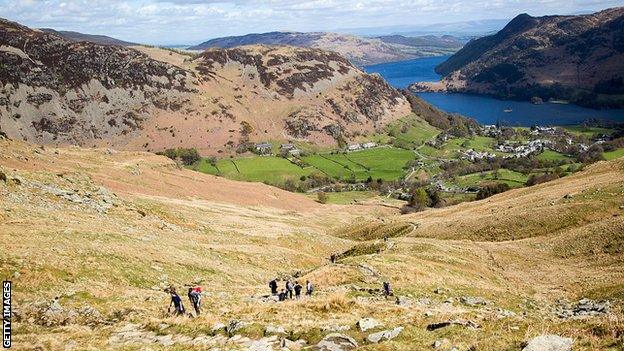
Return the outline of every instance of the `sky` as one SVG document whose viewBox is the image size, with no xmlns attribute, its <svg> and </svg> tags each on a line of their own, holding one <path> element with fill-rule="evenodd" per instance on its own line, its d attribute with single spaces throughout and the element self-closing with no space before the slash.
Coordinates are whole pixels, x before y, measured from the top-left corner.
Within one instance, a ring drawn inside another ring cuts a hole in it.
<svg viewBox="0 0 624 351">
<path fill-rule="evenodd" d="M 59 30 L 71 30 L 91 34 L 102 34 L 129 41 L 156 45 L 195 44 L 216 37 L 281 30 L 300 31 L 323 31 L 340 30 L 344 32 L 356 28 L 399 26 L 417 26 L 489 19 L 510 19 L 522 12 L 537 15 L 587 13 L 611 7 L 624 6 L 624 0 L 615 1 L 581 0 L 539 0 L 533 1 L 515 0 L 289 0 L 0 0 L 0 17 L 36 28 L 50 27 Z"/>
</svg>

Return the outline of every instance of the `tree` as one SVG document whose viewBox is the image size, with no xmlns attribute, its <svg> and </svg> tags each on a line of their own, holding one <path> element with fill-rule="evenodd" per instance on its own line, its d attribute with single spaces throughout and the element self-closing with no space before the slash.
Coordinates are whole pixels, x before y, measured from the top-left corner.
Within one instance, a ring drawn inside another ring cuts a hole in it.
<svg viewBox="0 0 624 351">
<path fill-rule="evenodd" d="M 192 165 L 200 160 L 201 158 L 198 152 L 195 148 L 178 148 L 176 149 L 168 149 L 162 152 L 158 152 L 157 154 L 165 156 L 173 160 L 177 160 L 177 159 L 181 160 L 184 165 L 188 166 Z"/>
<path fill-rule="evenodd" d="M 409 202 L 409 206 L 419 209 L 423 209 L 428 206 L 429 201 L 429 197 L 425 189 L 421 187 L 419 187 L 412 190 L 411 197 Z"/>
<path fill-rule="evenodd" d="M 217 163 L 217 158 L 213 156 L 208 159 L 209 164 L 213 166 L 214 167 L 216 167 Z"/>
<path fill-rule="evenodd" d="M 321 204 L 325 204 L 327 203 L 329 199 L 327 194 L 326 193 L 321 191 L 317 193 L 318 202 L 323 203 Z"/>
</svg>

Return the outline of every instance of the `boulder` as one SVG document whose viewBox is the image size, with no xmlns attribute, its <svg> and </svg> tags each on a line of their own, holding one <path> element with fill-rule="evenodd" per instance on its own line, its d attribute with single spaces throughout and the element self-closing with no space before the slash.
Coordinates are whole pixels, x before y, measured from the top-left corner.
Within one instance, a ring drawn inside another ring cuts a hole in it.
<svg viewBox="0 0 624 351">
<path fill-rule="evenodd" d="M 460 297 L 460 302 L 464 304 L 469 306 L 486 305 L 488 304 L 487 300 L 481 297 L 463 296 L 465 297 Z"/>
<path fill-rule="evenodd" d="M 260 340 L 252 341 L 248 347 L 247 350 L 252 351 L 273 351 L 273 342 L 275 342 L 269 339 L 265 338 Z"/>
<path fill-rule="evenodd" d="M 393 339 L 399 335 L 402 331 L 405 328 L 401 327 L 398 327 L 391 330 L 387 330 L 376 333 L 375 333 L 368 335 L 367 340 L 372 343 L 377 343 L 383 340 L 389 340 Z"/>
<path fill-rule="evenodd" d="M 573 340 L 570 338 L 565 338 L 555 335 L 542 335 L 537 337 L 530 340 L 526 347 L 524 347 L 522 351 L 572 351 Z"/>
<path fill-rule="evenodd" d="M 305 346 L 307 342 L 304 340 L 300 340 L 294 341 L 287 339 L 282 339 L 281 346 L 283 348 L 285 348 L 291 351 L 297 351 L 301 350 Z"/>
<path fill-rule="evenodd" d="M 340 325 L 334 324 L 332 325 L 328 325 L 322 328 L 321 330 L 325 332 L 342 332 L 346 331 L 351 330 L 351 326 L 347 325 Z"/>
<path fill-rule="evenodd" d="M 212 332 L 215 333 L 219 331 L 224 330 L 226 327 L 226 325 L 222 323 L 215 323 L 212 328 Z"/>
<path fill-rule="evenodd" d="M 447 350 L 451 349 L 452 345 L 450 341 L 449 340 L 445 338 L 446 339 L 440 339 L 435 341 L 431 346 L 435 349 L 443 349 Z"/>
<path fill-rule="evenodd" d="M 347 351 L 356 349 L 358 346 L 357 342 L 349 336 L 343 334 L 333 333 L 334 334 L 329 334 L 322 339 L 313 349 L 319 351 Z"/>
<path fill-rule="evenodd" d="M 395 301 L 396 305 L 400 306 L 404 306 L 407 307 L 412 305 L 412 300 L 404 296 L 397 296 Z"/>
<path fill-rule="evenodd" d="M 285 328 L 281 326 L 277 326 L 269 325 L 265 328 L 265 333 L 266 335 L 275 334 L 286 334 Z"/>
<path fill-rule="evenodd" d="M 364 332 L 368 330 L 373 329 L 382 325 L 380 322 L 372 318 L 363 318 L 357 322 L 357 325 L 362 332 Z"/>
<path fill-rule="evenodd" d="M 225 327 L 225 331 L 230 335 L 232 335 L 237 331 L 243 328 L 249 324 L 245 322 L 237 320 L 233 320 L 229 322 L 229 324 Z"/>
</svg>

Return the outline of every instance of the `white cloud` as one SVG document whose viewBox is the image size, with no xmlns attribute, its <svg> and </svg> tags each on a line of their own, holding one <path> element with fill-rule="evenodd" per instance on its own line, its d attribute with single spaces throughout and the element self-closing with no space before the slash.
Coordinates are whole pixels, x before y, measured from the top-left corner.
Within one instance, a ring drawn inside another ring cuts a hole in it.
<svg viewBox="0 0 624 351">
<path fill-rule="evenodd" d="M 220 36 L 277 30 L 311 31 L 344 28 L 431 24 L 493 18 L 510 18 L 525 11 L 534 15 L 583 12 L 622 5 L 622 1 L 572 0 L 538 0 L 529 2 L 522 0 L 445 0 L 206 0 L 0 0 L 0 16 L 33 27 L 46 27 L 109 35 L 122 39 L 147 43 L 196 43 L 206 39 Z"/>
</svg>

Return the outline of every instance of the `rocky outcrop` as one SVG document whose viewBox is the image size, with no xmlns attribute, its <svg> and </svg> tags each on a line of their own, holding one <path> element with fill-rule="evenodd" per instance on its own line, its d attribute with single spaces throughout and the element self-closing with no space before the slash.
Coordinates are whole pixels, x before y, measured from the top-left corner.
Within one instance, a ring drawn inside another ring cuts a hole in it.
<svg viewBox="0 0 624 351">
<path fill-rule="evenodd" d="M 395 338 L 402 332 L 404 328 L 402 327 L 398 327 L 390 330 L 386 330 L 368 335 L 367 340 L 372 343 L 378 343 L 382 341 L 386 341 L 391 340 Z"/>
<path fill-rule="evenodd" d="M 364 318 L 360 320 L 359 320 L 357 324 L 358 327 L 362 332 L 382 326 L 382 323 L 373 318 Z"/>
<path fill-rule="evenodd" d="M 128 134 L 136 134 L 152 111 L 178 109 L 189 101 L 189 96 L 197 90 L 193 86 L 193 73 L 163 62 L 157 61 L 138 51 L 118 46 L 100 45 L 87 42 L 72 42 L 50 33 L 33 30 L 15 23 L 0 19 L 0 80 L 3 84 L 0 93 L 2 104 L 0 108 L 0 128 L 12 138 L 42 143 L 67 143 L 84 145 L 95 139 L 111 138 Z"/>
<path fill-rule="evenodd" d="M 529 341 L 526 347 L 524 347 L 522 351 L 572 351 L 573 340 L 570 338 L 565 338 L 555 335 L 542 335 L 537 337 L 536 337 Z"/>
<path fill-rule="evenodd" d="M 276 47 L 257 46 L 228 49 L 212 49 L 195 56 L 154 48 L 101 45 L 86 41 L 74 42 L 52 33 L 35 30 L 4 20 L 0 20 L 0 105 L 0 130 L 10 138 L 43 144 L 60 145 L 72 144 L 82 146 L 154 151 L 177 147 L 196 148 L 204 155 L 230 154 L 246 151 L 238 145 L 270 140 L 304 139 L 311 144 L 333 144 L 344 141 L 348 136 L 372 131 L 409 113 L 407 102 L 400 94 L 379 77 L 366 74 L 338 53 L 314 48 Z M 250 127 L 244 131 L 239 127 L 243 121 Z"/>
<path fill-rule="evenodd" d="M 624 92 L 624 8 L 614 8 L 589 15 L 532 17 L 526 14 L 519 15 L 498 33 L 471 41 L 467 45 L 435 69 L 444 77 L 442 85 L 421 83 L 411 86 L 412 91 L 440 90 L 486 94 L 504 98 L 528 100 L 538 97 L 543 100 L 552 99 L 565 99 L 581 105 L 593 107 L 623 107 L 624 101 L 616 97 Z"/>
<path fill-rule="evenodd" d="M 356 349 L 359 346 L 355 339 L 347 335 L 335 333 L 325 336 L 312 350 L 321 351 L 347 351 Z"/>
</svg>

